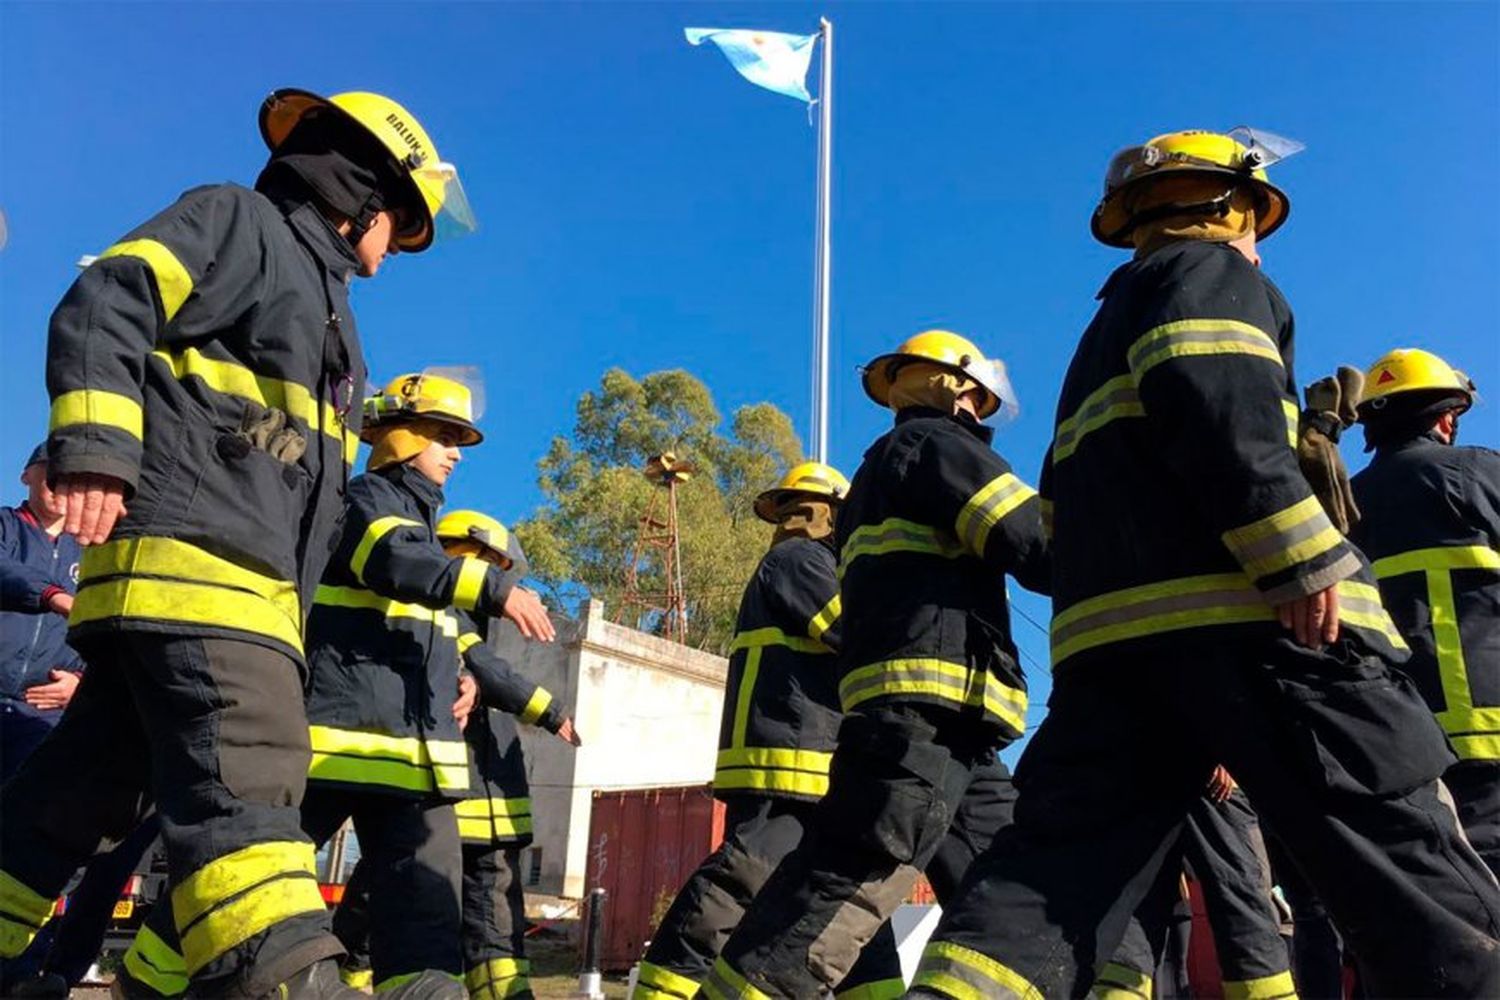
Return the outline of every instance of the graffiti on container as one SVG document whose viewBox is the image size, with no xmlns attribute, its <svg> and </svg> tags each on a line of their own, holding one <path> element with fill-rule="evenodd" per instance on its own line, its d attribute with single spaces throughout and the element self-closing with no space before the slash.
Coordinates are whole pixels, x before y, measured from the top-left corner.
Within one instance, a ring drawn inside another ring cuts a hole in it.
<svg viewBox="0 0 1500 1000">
<path fill-rule="evenodd" d="M 593 845 L 592 852 L 594 863 L 594 886 L 600 886 L 604 884 L 609 861 L 607 849 L 609 838 L 608 832 L 602 832 Z"/>
</svg>

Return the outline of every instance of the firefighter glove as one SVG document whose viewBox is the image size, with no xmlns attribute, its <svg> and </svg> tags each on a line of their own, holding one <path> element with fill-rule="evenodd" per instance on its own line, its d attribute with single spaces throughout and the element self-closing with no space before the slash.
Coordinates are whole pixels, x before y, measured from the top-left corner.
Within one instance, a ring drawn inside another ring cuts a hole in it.
<svg viewBox="0 0 1500 1000">
<path fill-rule="evenodd" d="M 285 411 L 260 406 L 254 403 L 247 403 L 238 436 L 254 448 L 267 453 L 285 464 L 295 464 L 306 452 L 306 440 L 294 427 L 288 426 L 288 419 Z"/>
<path fill-rule="evenodd" d="M 1306 407 L 1300 414 L 1297 441 L 1297 454 L 1302 471 L 1329 517 L 1344 535 L 1359 521 L 1360 515 L 1351 491 L 1347 469 L 1338 448 L 1338 442 L 1344 428 L 1352 424 L 1363 387 L 1363 376 L 1355 369 L 1342 365 L 1336 375 L 1324 377 L 1304 388 Z"/>
</svg>

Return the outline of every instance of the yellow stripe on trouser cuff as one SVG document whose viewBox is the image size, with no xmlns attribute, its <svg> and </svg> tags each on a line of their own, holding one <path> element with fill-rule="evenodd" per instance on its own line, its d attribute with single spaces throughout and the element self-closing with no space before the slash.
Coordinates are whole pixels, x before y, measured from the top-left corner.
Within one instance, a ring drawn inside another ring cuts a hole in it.
<svg viewBox="0 0 1500 1000">
<path fill-rule="evenodd" d="M 498 1000 L 530 990 L 528 978 L 530 962 L 524 959 L 499 958 L 490 960 L 468 969 L 463 979 L 472 1000 Z"/>
<path fill-rule="evenodd" d="M 769 996 L 754 987 L 721 956 L 714 963 L 701 986 L 702 995 L 711 1000 L 770 1000 Z"/>
<path fill-rule="evenodd" d="M 326 908 L 314 875 L 314 846 L 307 842 L 273 841 L 253 845 L 217 858 L 200 868 L 172 891 L 172 905 L 188 973 L 192 974 L 231 949 L 280 922 L 304 913 L 322 913 Z"/>
<path fill-rule="evenodd" d="M 713 782 L 716 790 L 753 790 L 819 797 L 827 793 L 832 753 L 794 748 L 736 747 L 718 751 Z"/>
<path fill-rule="evenodd" d="M 372 991 L 377 994 L 395 989 L 422 976 L 425 971 L 438 971 L 436 970 L 425 970 L 416 972 L 405 973 L 392 976 L 375 984 Z M 457 982 L 462 982 L 462 977 L 451 973 L 438 972 L 442 975 Z"/>
<path fill-rule="evenodd" d="M 13 958 L 23 952 L 52 914 L 54 901 L 37 893 L 8 873 L 0 871 L 0 957 Z"/>
<path fill-rule="evenodd" d="M 419 604 L 401 602 L 389 599 L 362 588 L 319 585 L 315 593 L 314 603 L 325 606 L 366 609 L 379 611 L 388 618 L 408 618 L 429 622 L 444 635 L 457 640 L 459 632 L 457 619 L 445 611 L 429 608 Z"/>
<path fill-rule="evenodd" d="M 1101 968 L 1090 995 L 1098 1000 L 1129 1000 L 1134 997 L 1143 1000 L 1152 1000 L 1152 977 L 1133 968 L 1114 962 L 1108 962 Z"/>
<path fill-rule="evenodd" d="M 959 1000 L 987 1000 L 992 997 L 1009 995 L 1021 1000 L 1044 1000 L 1042 993 L 1026 979 L 993 958 L 950 942 L 930 942 L 924 950 L 922 960 L 912 985 L 933 989 Z"/>
<path fill-rule="evenodd" d="M 462 566 L 454 587 L 452 604 L 462 610 L 471 611 L 475 609 L 482 594 L 484 585 L 489 569 L 489 564 L 475 557 L 465 556 L 461 558 Z"/>
<path fill-rule="evenodd" d="M 111 427 L 126 432 L 139 441 L 143 439 L 143 410 L 140 402 L 126 395 L 100 390 L 83 389 L 62 393 L 52 401 L 49 420 L 49 432 L 77 425 L 94 425 Z"/>
<path fill-rule="evenodd" d="M 699 982 L 644 960 L 640 964 L 637 985 L 632 995 L 632 1000 L 687 1000 L 699 992 Z"/>
<path fill-rule="evenodd" d="M 1342 536 L 1328 518 L 1316 497 L 1310 496 L 1303 500 L 1253 523 L 1225 532 L 1221 538 L 1252 579 L 1258 579 L 1289 569 L 1338 547 L 1342 542 Z"/>
<path fill-rule="evenodd" d="M 900 978 L 879 980 L 834 993 L 835 1000 L 895 1000 L 906 995 L 906 988 L 904 980 Z"/>
<path fill-rule="evenodd" d="M 387 534 L 401 526 L 421 527 L 417 521 L 397 516 L 388 516 L 377 519 L 369 525 L 358 543 L 350 561 L 350 568 L 359 582 L 364 583 L 364 569 L 375 545 Z"/>
<path fill-rule="evenodd" d="M 133 979 L 149 987 L 164 996 L 179 996 L 187 991 L 189 979 L 184 957 L 168 945 L 148 925 L 142 925 L 124 956 L 123 963 Z"/>
<path fill-rule="evenodd" d="M 85 549 L 80 564 L 80 585 L 69 621 L 73 625 L 119 617 L 173 621 L 250 632 L 274 638 L 298 651 L 302 650 L 300 604 L 296 584 L 260 574 L 175 538 L 127 538 Z"/>
<path fill-rule="evenodd" d="M 553 701 L 553 697 L 550 692 L 543 688 L 538 687 L 528 701 L 518 717 L 522 723 L 533 724 L 542 717 Z"/>
<path fill-rule="evenodd" d="M 822 637 L 841 615 L 841 595 L 835 593 L 818 613 L 813 616 L 809 623 L 808 634 L 811 639 L 821 641 Z"/>
<path fill-rule="evenodd" d="M 465 741 L 427 740 L 311 724 L 309 728 L 312 757 L 308 775 L 313 779 L 361 784 L 383 785 L 416 791 L 439 789 L 460 791 L 469 788 L 467 748 Z"/>
<path fill-rule="evenodd" d="M 991 531 L 996 524 L 1027 500 L 1036 495 L 1032 489 L 1011 473 L 1003 473 L 978 490 L 965 504 L 955 522 L 955 532 L 974 554 L 982 557 Z"/>
<path fill-rule="evenodd" d="M 146 263 L 152 272 L 155 285 L 163 307 L 164 318 L 170 322 L 185 302 L 193 290 L 194 284 L 192 277 L 176 255 L 163 243 L 150 239 L 138 239 L 118 243 L 107 248 L 98 256 L 97 260 L 123 256 L 135 257 Z"/>
<path fill-rule="evenodd" d="M 1224 980 L 1222 984 L 1225 1000 L 1280 1000 L 1297 997 L 1293 978 L 1289 970 L 1272 975 L 1244 981 Z"/>
<path fill-rule="evenodd" d="M 1020 731 L 1024 731 L 1024 722 L 1028 701 L 1026 691 L 1005 684 L 992 674 L 942 660 L 927 658 L 907 658 L 879 662 L 855 669 L 841 680 L 839 688 L 842 707 L 846 712 L 873 698 L 906 695 L 933 697 L 963 705 L 979 707 Z"/>
<path fill-rule="evenodd" d="M 1127 351 L 1127 360 L 1132 373 L 1138 381 L 1152 368 L 1173 358 L 1210 355 L 1243 354 L 1270 361 L 1281 367 L 1284 363 L 1276 344 L 1267 334 L 1251 324 L 1229 319 L 1190 319 L 1166 323 L 1150 330 L 1136 340 Z"/>
</svg>

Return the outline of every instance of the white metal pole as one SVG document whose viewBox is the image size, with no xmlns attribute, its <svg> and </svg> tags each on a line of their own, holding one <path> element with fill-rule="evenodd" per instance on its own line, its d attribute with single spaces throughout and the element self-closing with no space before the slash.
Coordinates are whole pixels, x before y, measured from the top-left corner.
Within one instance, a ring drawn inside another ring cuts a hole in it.
<svg viewBox="0 0 1500 1000">
<path fill-rule="evenodd" d="M 813 425 L 813 446 L 817 461 L 826 463 L 828 458 L 828 384 L 831 254 L 831 185 L 833 26 L 827 18 L 820 18 L 820 27 L 823 43 L 819 100 L 818 195 L 818 228 L 815 261 L 815 307 Z"/>
</svg>

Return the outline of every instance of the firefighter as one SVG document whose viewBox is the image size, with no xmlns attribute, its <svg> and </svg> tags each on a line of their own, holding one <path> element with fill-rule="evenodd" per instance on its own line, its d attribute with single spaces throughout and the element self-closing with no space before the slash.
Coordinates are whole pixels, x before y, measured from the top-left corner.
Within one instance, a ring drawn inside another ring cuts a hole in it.
<svg viewBox="0 0 1500 1000">
<path fill-rule="evenodd" d="M 52 899 L 81 862 L 131 831 L 150 797 L 160 810 L 187 970 L 203 993 L 343 995 L 333 958 L 340 952 L 313 876 L 313 848 L 297 822 L 310 751 L 301 704 L 304 620 L 341 514 L 360 416 L 346 412 L 359 395 L 365 369 L 348 299 L 352 276 L 372 277 L 390 252 L 422 252 L 438 237 L 474 226 L 460 183 L 416 119 L 393 100 L 367 92 L 324 97 L 281 89 L 262 105 L 259 128 L 272 154 L 253 191 L 230 183 L 198 188 L 102 252 L 73 284 L 51 318 L 46 376 L 51 397 L 49 478 L 66 512 L 65 529 L 85 545 L 70 637 L 90 665 L 68 714 L 0 798 L 0 957 L 16 956 L 48 917 Z"/>
<path fill-rule="evenodd" d="M 1226 765 L 1320 893 L 1359 958 L 1372 994 L 1403 996 L 1500 995 L 1500 888 L 1463 838 L 1436 780 L 1453 759 L 1441 732 L 1398 664 L 1408 655 L 1365 564 L 1333 526 L 1298 468 L 1291 310 L 1259 268 L 1258 244 L 1285 223 L 1288 202 L 1264 169 L 1298 147 L 1263 133 L 1170 133 L 1116 155 L 1092 227 L 1100 241 L 1135 251 L 1106 283 L 1066 375 L 1041 490 L 1053 507 L 1054 614 L 1051 631 L 1054 682 L 1048 713 L 1018 765 L 1016 821 L 971 868 L 961 900 L 946 910 L 913 983 L 916 996 L 1076 996 L 1085 991 L 1163 865 L 1176 868 L 1183 819 L 1216 764 Z M 1274 995 L 1275 983 L 1242 983 L 1243 996 Z"/>
<path fill-rule="evenodd" d="M 833 534 L 837 511 L 850 487 L 844 476 L 831 466 L 809 460 L 792 467 L 776 486 L 761 493 L 754 502 L 755 516 L 775 526 L 770 545 L 742 597 L 731 654 L 714 780 L 714 795 L 726 804 L 724 841 L 687 880 L 654 934 L 640 968 L 634 1000 L 679 1000 L 695 995 L 726 940 L 775 867 L 800 842 L 815 803 L 827 792 L 829 765 L 841 717 L 834 660 L 840 646 L 841 616 Z M 882 927 L 838 989 L 840 998 L 897 995 L 905 987 L 889 925 Z"/>
<path fill-rule="evenodd" d="M 524 951 L 524 900 L 520 871 L 520 851 L 532 842 L 532 818 L 526 764 L 515 720 L 542 728 L 575 747 L 582 745 L 571 718 L 547 690 L 529 681 L 483 642 L 490 619 L 476 614 L 474 631 L 464 627 L 457 640 L 465 662 L 478 684 L 480 710 L 469 715 L 463 734 L 469 750 L 469 797 L 455 804 L 463 858 L 462 945 L 466 987 L 473 1000 L 530 997 L 529 964 Z M 476 557 L 499 567 L 511 585 L 525 577 L 529 567 L 519 541 L 503 524 L 475 510 L 457 510 L 444 515 L 437 523 L 437 535 L 449 557 Z M 369 934 L 368 882 L 373 872 L 363 860 L 355 869 L 334 920 L 334 930 L 354 957 L 366 954 Z M 369 977 L 367 965 L 345 963 L 345 982 L 362 986 Z"/>
<path fill-rule="evenodd" d="M 778 866 L 723 949 L 702 989 L 709 997 L 809 997 L 836 984 L 949 839 L 979 849 L 1010 814 L 1009 788 L 997 798 L 998 750 L 1022 734 L 1028 697 L 1010 631 L 1005 575 L 1042 594 L 1050 590 L 1050 567 L 1038 499 L 990 446 L 993 430 L 979 422 L 1016 404 L 1003 366 L 956 333 L 929 329 L 864 368 L 863 387 L 875 402 L 895 411 L 895 427 L 869 447 L 836 522 L 843 637 L 838 662 L 840 706 L 844 711 L 830 765 L 828 790 L 812 813 L 803 842 Z"/>
<path fill-rule="evenodd" d="M 1358 412 L 1373 459 L 1350 483 L 1362 517 L 1350 537 L 1370 558 L 1386 605 L 1413 652 L 1407 668 L 1457 753 L 1458 762 L 1444 773 L 1466 834 L 1492 870 L 1500 875 L 1500 454 L 1487 448 L 1455 445 L 1460 417 L 1473 404 L 1474 388 L 1468 378 L 1428 351 L 1408 349 L 1389 352 L 1370 369 Z"/>
</svg>

